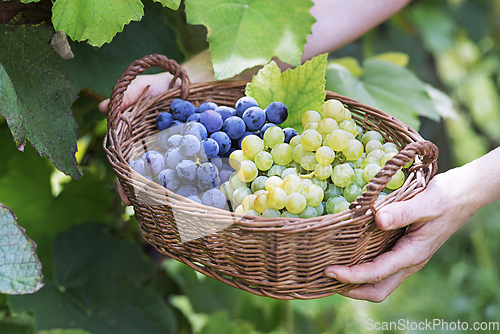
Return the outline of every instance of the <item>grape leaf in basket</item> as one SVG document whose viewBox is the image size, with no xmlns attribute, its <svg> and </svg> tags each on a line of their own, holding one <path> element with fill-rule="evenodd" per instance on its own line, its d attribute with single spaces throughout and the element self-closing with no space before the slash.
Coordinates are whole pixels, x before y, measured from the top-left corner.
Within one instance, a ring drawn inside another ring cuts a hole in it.
<svg viewBox="0 0 500 334">
<path fill-rule="evenodd" d="M 302 129 L 301 120 L 303 113 L 309 110 L 315 110 L 319 111 L 326 97 L 325 88 L 325 76 L 327 61 L 327 54 L 322 54 L 293 69 L 288 69 L 282 73 L 275 62 L 273 61 L 260 70 L 246 87 L 246 95 L 250 96 L 256 99 L 260 107 L 264 108 L 270 103 L 276 101 L 282 102 L 287 106 L 289 113 L 287 120 L 279 126 L 286 127 L 293 127 L 298 131 Z"/>
<path fill-rule="evenodd" d="M 309 11 L 313 4 L 311 0 L 275 0 L 271 1 L 251 0 L 185 0 L 187 23 L 205 25 L 208 30 L 209 47 L 216 79 L 220 80 L 233 77 L 248 68 L 265 64 L 275 56 L 284 62 L 296 66 L 300 64 L 306 38 L 311 32 L 311 27 L 315 20 Z"/>
<path fill-rule="evenodd" d="M 105 43 L 109 43 L 117 33 L 122 31 L 124 26 L 133 20 L 138 21 L 143 17 L 143 3 L 139 0 L 101 0 L 97 1 L 75 0 L 56 0 L 52 9 L 52 23 L 56 31 L 64 31 L 71 39 L 79 41 L 88 40 L 88 43 L 94 46 L 100 46 Z"/>
</svg>

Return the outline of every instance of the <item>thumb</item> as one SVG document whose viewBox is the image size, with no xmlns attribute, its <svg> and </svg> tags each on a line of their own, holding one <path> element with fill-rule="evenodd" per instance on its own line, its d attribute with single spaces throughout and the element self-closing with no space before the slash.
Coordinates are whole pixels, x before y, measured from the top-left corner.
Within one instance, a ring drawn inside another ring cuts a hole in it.
<svg viewBox="0 0 500 334">
<path fill-rule="evenodd" d="M 108 99 L 101 101 L 98 106 L 99 111 L 104 114 L 107 115 L 108 113 L 109 99 Z"/>
<path fill-rule="evenodd" d="M 392 203 L 387 205 L 379 210 L 376 214 L 375 220 L 380 229 L 384 230 L 388 230 L 400 228 L 416 222 L 426 222 L 435 218 L 439 215 L 439 210 L 435 209 L 436 202 L 429 201 L 429 197 L 422 196 L 422 193 L 409 200 Z"/>
</svg>

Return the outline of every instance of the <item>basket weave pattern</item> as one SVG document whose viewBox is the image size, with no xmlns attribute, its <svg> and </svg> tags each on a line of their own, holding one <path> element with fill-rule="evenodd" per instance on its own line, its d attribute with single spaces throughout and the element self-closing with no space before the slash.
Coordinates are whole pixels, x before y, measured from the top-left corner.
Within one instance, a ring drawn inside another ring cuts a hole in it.
<svg viewBox="0 0 500 334">
<path fill-rule="evenodd" d="M 388 114 L 332 92 L 327 92 L 327 99 L 336 99 L 348 106 L 354 120 L 365 130 L 379 131 L 386 140 L 395 143 L 401 150 L 371 181 L 366 192 L 352 203 L 349 210 L 333 215 L 326 215 L 308 219 L 247 217 L 224 210 L 205 206 L 178 195 L 153 182 L 149 181 L 130 168 L 127 162 L 136 154 L 135 148 L 147 142 L 147 137 L 158 132 L 155 124 L 156 114 L 169 110 L 171 100 L 181 97 L 197 105 L 210 100 L 220 105 L 233 106 L 244 94 L 246 82 L 234 81 L 191 84 L 184 69 L 174 61 L 160 55 L 150 55 L 132 63 L 118 80 L 111 96 L 108 131 L 104 141 L 104 149 L 126 195 L 132 203 L 143 237 L 161 253 L 177 260 L 210 277 L 255 294 L 280 299 L 309 299 L 323 297 L 354 288 L 358 285 L 341 283 L 324 275 L 324 267 L 334 264 L 353 265 L 369 261 L 391 248 L 406 230 L 381 231 L 372 221 L 377 210 L 391 202 L 409 199 L 423 190 L 436 172 L 438 151 L 435 145 L 423 139 L 416 131 Z M 132 80 L 146 69 L 154 66 L 161 68 L 175 75 L 167 92 L 155 97 L 141 97 L 135 104 L 121 112 L 120 107 L 124 92 Z M 380 201 L 376 201 L 378 195 L 393 174 L 413 158 L 415 161 L 403 186 Z M 182 228 L 183 235 L 192 235 L 194 240 L 183 242 L 180 232 Z M 179 81 L 181 86 L 174 87 L 174 83 Z"/>
</svg>

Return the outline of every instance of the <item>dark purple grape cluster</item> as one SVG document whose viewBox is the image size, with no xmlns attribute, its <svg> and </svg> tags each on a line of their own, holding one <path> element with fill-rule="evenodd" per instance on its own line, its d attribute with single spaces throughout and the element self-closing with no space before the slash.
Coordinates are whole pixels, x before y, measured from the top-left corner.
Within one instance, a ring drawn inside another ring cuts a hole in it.
<svg viewBox="0 0 500 334">
<path fill-rule="evenodd" d="M 256 135 L 262 138 L 265 131 L 270 127 L 278 125 L 285 121 L 288 115 L 288 108 L 282 102 L 274 102 L 268 105 L 266 109 L 261 109 L 256 100 L 248 96 L 239 99 L 234 107 L 220 106 L 213 102 L 205 102 L 196 107 L 190 101 L 179 99 L 173 100 L 170 105 L 170 112 L 160 112 L 156 118 L 156 125 L 159 131 L 157 135 L 157 145 L 153 148 L 148 150 L 139 158 L 131 160 L 129 164 L 133 169 L 148 179 L 161 185 L 169 190 L 203 204 L 219 208 L 226 208 L 228 204 L 225 194 L 220 188 L 222 184 L 228 181 L 235 171 L 227 161 L 232 152 L 241 148 L 241 142 L 247 135 Z M 286 143 L 298 133 L 293 128 L 284 128 Z"/>
</svg>

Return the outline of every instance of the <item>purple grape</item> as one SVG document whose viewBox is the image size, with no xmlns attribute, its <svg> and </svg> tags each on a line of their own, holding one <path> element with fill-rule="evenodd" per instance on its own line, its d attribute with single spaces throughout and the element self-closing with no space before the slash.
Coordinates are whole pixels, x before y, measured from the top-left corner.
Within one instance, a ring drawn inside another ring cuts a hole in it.
<svg viewBox="0 0 500 334">
<path fill-rule="evenodd" d="M 284 128 L 283 130 L 285 137 L 284 142 L 286 143 L 290 143 L 290 141 L 294 136 L 298 135 L 297 131 L 295 129 L 288 127 L 289 128 Z"/>
<path fill-rule="evenodd" d="M 187 122 L 184 127 L 183 135 L 184 134 L 185 135 L 190 134 L 195 136 L 200 140 L 207 138 L 207 131 L 205 127 L 201 123 L 197 122 Z"/>
<path fill-rule="evenodd" d="M 192 200 L 200 204 L 202 204 L 202 203 L 201 199 L 198 196 L 194 195 L 190 195 L 192 196 L 187 196 L 187 198 Z"/>
<path fill-rule="evenodd" d="M 149 174 L 145 167 L 144 160 L 140 159 L 134 159 L 129 162 L 129 166 L 134 170 L 140 174 L 144 176 Z"/>
<path fill-rule="evenodd" d="M 199 166 L 197 172 L 198 181 L 205 185 L 210 185 L 211 187 L 215 187 L 216 185 L 215 184 L 216 180 L 219 176 L 219 171 L 217 167 L 213 164 L 209 162 L 205 162 Z"/>
<path fill-rule="evenodd" d="M 175 99 L 170 103 L 170 110 L 172 111 L 175 106 L 179 103 L 185 100 L 178 98 Z"/>
<path fill-rule="evenodd" d="M 222 130 L 227 133 L 228 136 L 232 139 L 238 139 L 242 137 L 245 133 L 246 129 L 246 125 L 245 123 L 240 117 L 236 116 L 232 116 L 224 120 Z"/>
<path fill-rule="evenodd" d="M 208 132 L 208 133 L 212 133 L 218 131 L 222 128 L 223 121 L 221 115 L 213 110 L 207 110 L 200 114 L 200 123 L 204 125 Z"/>
<path fill-rule="evenodd" d="M 215 140 L 218 144 L 219 148 L 219 154 L 223 154 L 228 151 L 231 147 L 231 140 L 228 135 L 224 132 L 220 131 L 219 131 L 212 133 L 210 136 L 210 138 Z"/>
<path fill-rule="evenodd" d="M 215 109 L 216 113 L 217 111 L 222 117 L 224 122 L 227 118 L 237 115 L 235 109 L 230 107 L 224 106 L 220 106 Z"/>
<path fill-rule="evenodd" d="M 166 164 L 168 168 L 175 169 L 178 163 L 185 159 L 180 150 L 178 146 L 174 148 L 170 149 L 165 153 L 165 158 Z"/>
<path fill-rule="evenodd" d="M 217 156 L 219 153 L 219 148 L 218 144 L 214 139 L 208 138 L 201 141 L 202 144 L 201 155 L 205 157 L 206 158 L 211 158 Z"/>
<path fill-rule="evenodd" d="M 265 110 L 266 115 L 268 122 L 274 123 L 278 125 L 282 123 L 287 119 L 288 115 L 288 110 L 286 106 L 281 102 L 276 101 L 269 104 Z"/>
<path fill-rule="evenodd" d="M 235 105 L 236 114 L 241 118 L 245 110 L 251 107 L 258 107 L 258 105 L 257 101 L 253 98 L 248 96 L 244 96 L 237 101 Z"/>
<path fill-rule="evenodd" d="M 224 194 L 221 190 L 217 189 L 210 189 L 203 194 L 202 199 L 202 203 L 205 205 L 214 207 L 222 209 L 226 204 L 226 198 Z"/>
<path fill-rule="evenodd" d="M 266 116 L 265 111 L 258 107 L 250 107 L 243 112 L 242 118 L 244 121 L 248 130 L 253 131 L 255 131 L 259 129 L 265 124 L 266 120 Z"/>
<path fill-rule="evenodd" d="M 196 113 L 188 117 L 189 118 L 185 121 L 188 122 L 199 122 L 200 113 Z"/>
<path fill-rule="evenodd" d="M 219 171 L 222 167 L 223 163 L 221 158 L 217 156 L 215 157 L 213 157 L 209 159 L 209 163 L 210 162 L 215 165 L 218 169 Z"/>
<path fill-rule="evenodd" d="M 173 122 L 174 118 L 172 114 L 168 112 L 162 112 L 157 115 L 155 122 L 158 129 L 159 130 L 161 131 L 167 129 L 170 125 Z"/>
<path fill-rule="evenodd" d="M 180 141 L 182 140 L 183 136 L 179 134 L 175 134 L 168 138 L 166 146 L 167 150 L 170 149 L 177 147 L 179 147 Z"/>
<path fill-rule="evenodd" d="M 216 103 L 208 101 L 209 102 L 203 102 L 198 108 L 198 112 L 201 113 L 207 110 L 214 110 L 219 106 Z"/>
<path fill-rule="evenodd" d="M 176 171 L 172 169 L 167 168 L 167 169 L 162 170 L 158 175 L 157 179 L 159 184 L 164 186 L 165 188 L 169 190 L 174 191 L 180 186 L 180 180 L 178 179 Z"/>
<path fill-rule="evenodd" d="M 192 157 L 198 154 L 201 148 L 201 144 L 199 139 L 195 136 L 191 134 L 188 134 L 183 136 L 179 143 L 179 147 L 180 151 L 184 156 L 188 157 Z"/>
<path fill-rule="evenodd" d="M 197 175 L 197 167 L 196 163 L 191 160 L 183 160 L 179 163 L 178 163 L 175 169 L 178 177 L 180 181 L 185 183 L 190 181 L 194 181 Z"/>
<path fill-rule="evenodd" d="M 233 172 L 227 169 L 222 169 L 224 170 L 220 170 L 219 174 L 220 180 L 222 184 L 229 180 L 229 178 L 232 174 Z"/>
<path fill-rule="evenodd" d="M 165 168 L 165 158 L 161 153 L 154 151 L 148 151 L 145 155 L 143 161 L 144 159 L 144 166 L 146 170 L 147 171 L 151 174 L 156 176 L 159 172 Z"/>
<path fill-rule="evenodd" d="M 176 104 L 172 110 L 172 112 L 174 119 L 179 120 L 185 122 L 189 116 L 191 116 L 195 111 L 194 105 L 191 102 L 187 101 L 181 101 Z"/>
<path fill-rule="evenodd" d="M 177 189 L 176 193 L 179 195 L 186 197 L 195 196 L 198 194 L 198 190 L 195 187 L 191 185 L 182 185 Z"/>
<path fill-rule="evenodd" d="M 182 133 L 184 129 L 184 122 L 183 122 L 179 120 L 174 120 L 170 125 L 168 128 L 168 133 L 169 131 L 170 135 L 178 134 L 182 134 Z"/>
</svg>

